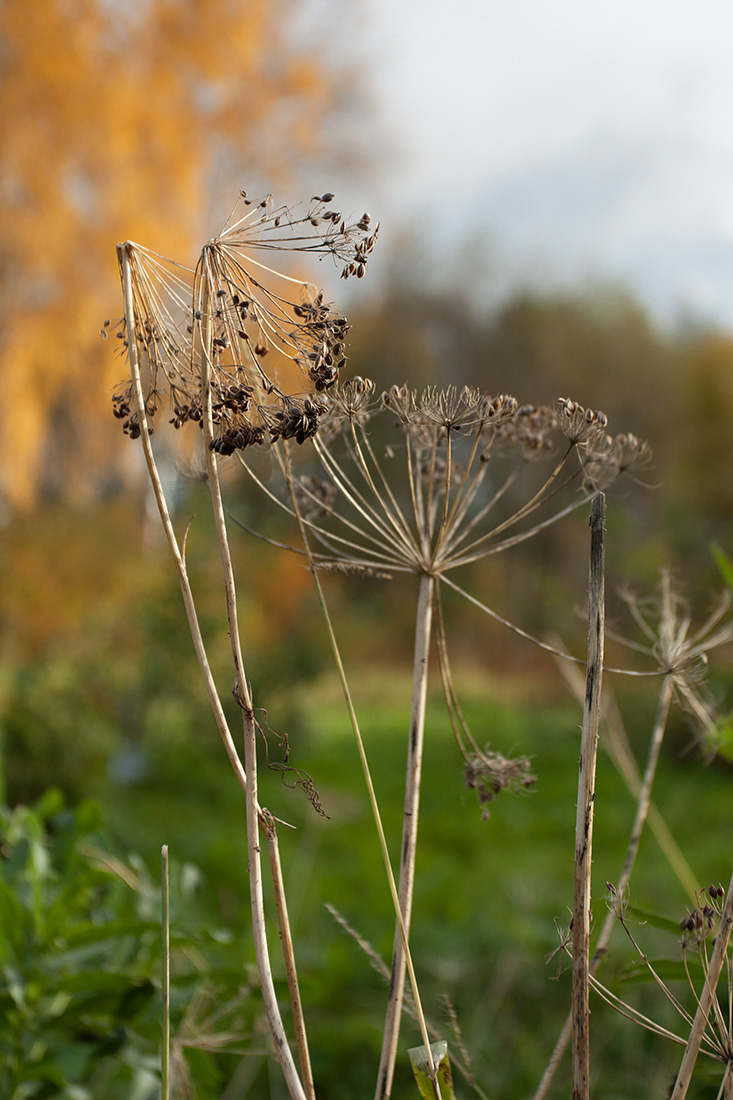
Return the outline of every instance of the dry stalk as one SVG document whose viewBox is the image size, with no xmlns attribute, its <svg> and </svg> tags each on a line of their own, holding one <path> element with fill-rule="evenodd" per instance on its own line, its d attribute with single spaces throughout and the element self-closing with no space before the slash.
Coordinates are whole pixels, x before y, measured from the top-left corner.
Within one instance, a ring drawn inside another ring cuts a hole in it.
<svg viewBox="0 0 733 1100">
<path fill-rule="evenodd" d="M 429 1035 L 409 946 L 408 925 L 404 917 L 401 896 L 394 878 L 379 808 L 359 724 L 341 655 L 308 536 L 308 527 L 301 514 L 293 487 L 292 472 L 288 456 L 281 460 L 285 478 L 290 490 L 294 516 L 298 524 L 320 607 L 323 615 L 343 694 L 356 742 L 395 912 L 402 960 L 402 983 L 403 987 L 405 966 L 409 975 L 416 1016 L 427 1055 L 430 1079 L 436 1100 L 441 1100 L 437 1071 L 430 1048 Z M 420 601 L 426 601 L 422 616 L 418 610 L 415 663 L 415 678 L 418 682 L 423 677 L 422 693 L 413 691 L 413 719 L 417 719 L 421 748 L 427 688 L 427 662 L 432 610 L 433 580 L 424 576 L 425 586 L 421 585 Z M 394 1034 L 394 1053 L 392 1057 L 392 1074 L 400 1021 L 398 1016 L 391 1029 Z M 415 833 L 412 843 L 412 880 L 414 883 L 414 864 L 417 818 L 415 813 Z M 421 761 L 420 752 L 415 791 L 418 798 Z M 415 704 L 415 697 L 422 697 L 421 711 Z M 395 986 L 394 979 L 390 985 L 390 1006 Z M 380 1062 L 377 1090 L 383 1080 Z M 418 657 L 418 644 L 423 657 L 421 663 Z M 401 994 L 399 1010 L 401 1015 L 403 999 Z M 420 627 L 421 621 L 424 625 L 422 641 Z M 413 888 L 410 884 L 410 902 Z"/>
<path fill-rule="evenodd" d="M 260 984 L 266 1013 L 278 1060 L 281 1064 L 288 1089 L 293 1100 L 307 1100 L 288 1042 L 281 1016 L 273 979 L 266 930 L 259 831 L 262 812 L 258 804 L 257 749 L 257 734 L 251 693 L 244 666 L 239 632 L 235 582 L 218 470 L 218 456 L 213 447 L 213 429 L 211 379 L 212 345 L 213 334 L 211 325 L 209 251 L 206 247 L 197 274 L 199 278 L 195 298 L 201 319 L 201 391 L 209 492 L 212 503 L 225 587 L 227 614 L 232 655 L 235 671 L 234 695 L 242 711 L 245 765 L 248 782 L 245 790 L 249 881 L 253 940 Z"/>
<path fill-rule="evenodd" d="M 170 926 L 168 845 L 163 845 L 161 851 L 161 898 L 162 940 L 162 1006 L 163 1012 L 162 1029 L 161 1076 L 161 1100 L 169 1100 L 170 1094 L 171 1034 L 170 1015 L 170 981 L 171 977 L 170 958 Z"/>
<path fill-rule="evenodd" d="M 409 938 L 411 919 L 415 870 L 428 672 L 428 662 L 434 598 L 434 578 L 426 574 L 421 577 L 416 617 L 411 715 L 408 749 L 399 884 L 399 902 L 405 933 Z M 402 944 L 402 929 L 398 923 L 395 933 L 388 1005 L 385 1021 L 375 1100 L 383 1100 L 390 1096 L 395 1066 L 404 992 L 406 960 Z"/>
<path fill-rule="evenodd" d="M 591 533 L 589 597 L 588 655 L 585 700 L 582 729 L 575 845 L 575 881 L 573 914 L 572 1021 L 572 1100 L 588 1100 L 590 1055 L 589 1034 L 589 958 L 592 842 L 598 734 L 603 667 L 605 604 L 605 495 L 600 491 L 593 499 L 590 519 Z"/>
<path fill-rule="evenodd" d="M 687 1092 L 708 1021 L 711 1009 L 716 999 L 716 991 L 722 968 L 727 956 L 728 945 L 733 927 L 733 876 L 732 876 L 721 915 L 716 937 L 709 964 L 706 969 L 704 987 L 698 1002 L 698 1006 L 680 1068 L 671 1096 L 669 1100 L 684 1100 Z M 728 1075 L 730 1062 L 725 1070 Z"/>
<path fill-rule="evenodd" d="M 293 1021 L 299 1058 L 301 1076 L 308 1100 L 315 1100 L 315 1092 L 303 1010 L 297 975 L 297 971 L 284 885 L 275 820 L 265 808 L 262 812 L 264 830 L 267 840 L 274 894 L 288 986 L 293 1014 Z"/>
<path fill-rule="evenodd" d="M 211 454 L 209 462 L 209 483 L 225 577 L 227 605 L 237 679 L 237 698 L 242 706 L 245 732 L 245 763 L 243 767 L 230 732 L 207 657 L 183 554 L 178 544 L 152 449 L 140 371 L 133 303 L 131 260 L 134 246 L 128 242 L 117 247 L 122 273 L 124 305 L 128 350 L 133 392 L 145 459 L 167 541 L 177 568 L 190 630 L 209 700 L 231 764 L 244 791 L 247 802 L 247 829 L 250 860 L 250 884 L 253 919 L 253 935 L 265 1006 L 276 1050 L 293 1100 L 307 1100 L 289 1048 L 278 1006 L 271 971 L 264 922 L 264 907 L 257 835 L 259 810 L 257 802 L 255 724 L 251 702 L 247 703 L 249 690 L 244 673 L 236 621 L 236 597 L 223 513 L 215 455 Z M 205 351 L 211 335 L 204 320 L 202 327 L 202 372 L 207 374 L 211 355 Z M 211 400 L 209 382 L 202 379 L 204 394 L 208 394 L 209 434 L 211 430 Z"/>
</svg>

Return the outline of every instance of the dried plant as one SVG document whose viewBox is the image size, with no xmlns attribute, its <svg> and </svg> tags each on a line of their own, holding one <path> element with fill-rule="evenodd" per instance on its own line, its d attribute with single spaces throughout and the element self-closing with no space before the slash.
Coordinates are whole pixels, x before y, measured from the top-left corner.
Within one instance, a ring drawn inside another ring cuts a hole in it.
<svg viewBox="0 0 733 1100">
<path fill-rule="evenodd" d="M 672 704 L 676 697 L 701 731 L 707 746 L 718 725 L 710 691 L 705 682 L 709 652 L 733 641 L 733 622 L 724 618 L 730 605 L 730 593 L 723 593 L 705 621 L 694 630 L 691 607 L 673 587 L 670 571 L 664 570 L 657 591 L 652 597 L 640 599 L 627 590 L 623 597 L 644 641 L 636 641 L 606 628 L 607 636 L 649 659 L 662 679 L 643 777 L 636 778 L 628 753 L 624 753 L 622 769 L 636 799 L 636 810 L 622 870 L 609 904 L 609 912 L 598 933 L 590 962 L 589 977 L 592 982 L 605 955 L 617 916 L 626 897 L 643 832 L 652 807 L 652 790 Z M 571 1035 L 572 1017 L 569 1013 L 533 1100 L 544 1100 Z M 660 842 L 674 869 L 680 871 L 689 891 L 689 871 L 662 822 L 657 822 L 657 831 L 663 831 Z M 563 669 L 580 703 L 584 697 L 584 686 L 566 662 Z M 618 726 L 620 718 L 615 711 L 607 720 Z"/>
<path fill-rule="evenodd" d="M 243 453 L 238 459 L 267 496 L 298 521 L 308 546 L 308 556 L 315 570 L 345 568 L 379 576 L 410 573 L 419 577 L 413 658 L 413 693 L 408 746 L 399 883 L 401 921 L 395 932 L 389 1002 L 385 1024 L 376 1100 L 390 1096 L 395 1063 L 407 962 L 403 941 L 411 923 L 430 644 L 436 615 L 441 674 L 452 725 L 465 762 L 466 780 L 484 808 L 503 787 L 525 788 L 533 783 L 528 760 L 511 760 L 477 744 L 460 710 L 451 673 L 439 591 L 441 582 L 477 602 L 447 576 L 450 572 L 522 543 L 590 500 L 595 490 L 591 468 L 608 483 L 620 471 L 606 462 L 614 446 L 605 415 L 561 397 L 554 408 L 523 405 L 506 393 L 492 397 L 470 387 L 426 388 L 421 392 L 396 384 L 377 397 L 372 381 L 357 376 L 332 392 L 312 443 L 321 469 L 295 478 L 290 455 L 283 453 L 280 461 L 286 492 L 278 497 Z M 373 439 L 386 419 L 396 434 L 380 458 Z M 549 472 L 540 471 L 541 459 L 550 464 Z"/>
<path fill-rule="evenodd" d="M 230 761 L 246 797 L 250 895 L 254 947 L 267 1020 L 292 1100 L 312 1100 L 314 1092 L 278 854 L 275 818 L 259 805 L 257 791 L 257 723 L 240 640 L 235 583 L 221 494 L 218 460 L 235 450 L 281 438 L 302 442 L 313 434 L 325 406 L 316 395 L 335 384 L 342 364 L 346 319 L 332 315 L 319 290 L 262 264 L 251 255 L 259 250 L 283 249 L 329 255 L 344 263 L 342 274 L 362 276 L 376 236 L 368 215 L 349 225 L 331 206 L 332 194 L 313 198 L 304 216 L 296 217 L 284 208 L 273 210 L 269 199 L 255 206 L 242 193 L 246 214 L 231 221 L 221 234 L 205 247 L 193 272 L 129 241 L 117 247 L 125 312 L 116 332 L 129 360 L 130 377 L 113 395 L 114 413 L 131 439 L 140 438 L 166 537 L 176 565 L 194 645 L 212 708 Z M 174 429 L 191 420 L 202 430 L 207 463 L 207 480 L 216 525 L 235 678 L 233 692 L 242 714 L 245 762 L 240 761 L 211 671 L 186 568 L 186 532 L 179 544 L 169 512 L 150 439 L 159 411 L 167 404 Z M 259 840 L 261 832 L 268 843 L 283 952 L 295 1021 L 300 1070 L 296 1068 L 285 1032 L 272 977 L 266 928 Z M 282 379 L 289 365 L 309 384 L 312 394 L 289 394 Z M 272 369 L 261 365 L 268 352 L 274 351 Z"/>
<path fill-rule="evenodd" d="M 263 252 L 282 251 L 328 256 L 343 264 L 342 275 L 363 275 L 380 227 L 366 214 L 348 224 L 332 206 L 333 194 L 314 197 L 300 217 L 283 207 L 273 208 L 270 198 L 253 205 L 243 192 L 241 202 L 247 210 L 205 246 L 194 271 L 128 241 L 118 252 L 127 258 L 132 292 L 131 315 L 118 322 L 116 335 L 127 349 L 129 329 L 134 327 L 144 395 L 145 418 L 150 431 L 161 408 L 167 406 L 175 429 L 190 421 L 203 427 L 205 374 L 210 392 L 212 428 L 210 448 L 223 456 L 282 437 L 302 442 L 313 434 L 326 405 L 316 396 L 334 386 L 346 362 L 345 343 L 349 323 L 324 300 L 323 290 L 262 263 L 254 257 Z M 137 439 L 142 425 L 136 407 L 131 379 L 118 386 L 113 398 L 115 416 L 123 421 L 123 430 Z M 312 393 L 301 393 L 304 384 Z"/>
<path fill-rule="evenodd" d="M 331 193 L 314 197 L 300 215 L 264 200 L 253 204 L 243 192 L 227 227 L 204 247 L 195 268 L 186 268 L 129 241 L 118 247 L 125 316 L 112 329 L 129 361 L 131 375 L 113 394 L 113 410 L 127 436 L 141 442 L 166 537 L 177 568 L 193 642 L 220 734 L 245 798 L 253 939 L 268 1025 L 292 1100 L 314 1100 L 315 1092 L 279 855 L 277 820 L 258 800 L 257 744 L 260 733 L 240 639 L 236 587 L 219 471 L 233 456 L 274 505 L 296 522 L 321 604 L 360 757 L 397 919 L 375 1100 L 391 1095 L 402 1012 L 413 1011 L 421 1029 L 429 1089 L 440 1100 L 441 1085 L 409 946 L 415 872 L 429 660 L 434 643 L 453 733 L 463 758 L 466 785 L 476 793 L 483 815 L 501 790 L 525 790 L 536 781 L 527 757 L 512 759 L 473 736 L 461 709 L 451 668 L 441 594 L 446 587 L 529 639 L 452 577 L 456 571 L 518 546 L 593 501 L 589 647 L 583 695 L 585 702 L 576 841 L 576 882 L 573 935 L 575 1045 L 574 1096 L 588 1096 L 588 997 L 620 903 L 615 902 L 590 957 L 590 877 L 595 761 L 604 667 L 603 578 L 603 492 L 624 473 L 636 479 L 651 463 L 650 447 L 632 434 L 609 435 L 606 414 L 560 397 L 553 407 L 523 404 L 508 394 L 490 395 L 470 386 L 416 389 L 397 383 L 381 393 L 364 377 L 338 384 L 346 361 L 347 321 L 312 284 L 263 262 L 263 252 L 280 251 L 333 258 L 346 278 L 363 276 L 379 230 L 367 214 L 348 221 L 334 207 Z M 379 578 L 413 575 L 417 578 L 411 707 L 399 873 L 394 876 L 362 737 L 320 580 L 329 569 Z M 234 680 L 233 693 L 241 711 L 244 761 L 237 751 L 209 665 L 186 566 L 186 537 L 175 534 L 150 438 L 161 423 L 171 433 L 192 424 L 204 455 L 218 542 Z M 694 715 L 710 745 L 716 727 L 711 697 L 702 680 L 707 649 L 733 639 L 725 601 L 694 631 L 691 613 L 664 575 L 656 604 L 628 597 L 628 607 L 645 640 L 629 644 L 650 659 L 661 682 L 659 706 L 618 895 L 624 897 L 651 802 L 651 789 L 671 702 L 676 697 Z M 291 1051 L 271 973 L 260 850 L 263 839 L 267 847 L 294 1025 L 298 1066 Z M 186 1023 L 203 1043 L 217 1043 L 219 1019 L 193 1004 Z M 276 487 L 259 473 L 253 456 L 267 447 L 282 477 Z M 310 776 L 296 768 L 288 772 L 318 810 L 320 803 Z M 173 1038 L 172 1067 L 184 1079 L 186 1033 Z M 544 1097 L 570 1030 L 567 1026 L 536 1095 Z M 720 914 L 711 893 L 715 919 L 729 920 L 730 893 Z M 465 1077 L 479 1092 L 464 1054 Z M 375 965 L 385 965 L 365 946 Z"/>
<path fill-rule="evenodd" d="M 729 1097 L 733 1086 L 733 961 L 730 954 L 730 938 L 733 927 L 733 878 L 726 893 L 722 885 L 713 884 L 698 893 L 693 907 L 681 921 L 681 954 L 685 980 L 695 1007 L 692 1011 L 687 1009 L 682 999 L 659 974 L 634 936 L 627 918 L 627 898 L 610 885 L 612 912 L 617 918 L 638 955 L 639 967 L 647 972 L 658 988 L 682 1019 L 688 1030 L 687 1037 L 677 1034 L 628 1004 L 593 978 L 592 987 L 614 1008 L 633 1022 L 684 1047 L 684 1054 L 669 1100 L 685 1100 L 697 1058 L 701 1054 L 721 1064 L 723 1069 L 717 1100 Z M 697 988 L 690 965 L 690 953 L 695 955 L 702 978 L 701 989 Z M 722 999 L 718 988 L 724 970 L 725 983 Z"/>
</svg>

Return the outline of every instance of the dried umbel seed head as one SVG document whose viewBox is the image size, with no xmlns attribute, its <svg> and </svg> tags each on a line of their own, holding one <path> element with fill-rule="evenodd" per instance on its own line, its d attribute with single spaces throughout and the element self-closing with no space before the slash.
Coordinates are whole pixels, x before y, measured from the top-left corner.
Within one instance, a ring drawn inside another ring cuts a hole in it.
<svg viewBox="0 0 733 1100">
<path fill-rule="evenodd" d="M 280 250 L 330 256 L 344 265 L 343 274 L 363 275 L 378 232 L 368 215 L 349 221 L 331 207 L 333 196 L 330 192 L 312 198 L 305 213 L 297 216 L 284 207 L 275 210 L 269 197 L 255 205 L 242 191 L 243 217 L 233 217 L 220 235 L 204 246 L 195 273 L 127 241 L 117 250 L 126 298 L 126 317 L 118 333 L 126 351 L 129 328 L 134 331 L 140 382 L 149 419 L 158 411 L 163 395 L 174 412 L 169 422 L 178 429 L 191 420 L 205 426 L 205 395 L 211 392 L 215 451 L 276 438 L 308 439 L 316 430 L 322 407 L 316 412 L 280 388 L 279 378 L 292 376 L 291 363 L 300 369 L 308 387 L 319 394 L 335 386 L 347 361 L 345 352 L 348 323 L 324 299 L 323 292 L 306 282 L 301 283 L 253 258 L 256 252 Z M 129 382 L 114 395 L 114 412 L 128 434 L 135 434 L 133 385 Z"/>
<path fill-rule="evenodd" d="M 587 444 L 596 440 L 604 435 L 608 420 L 605 413 L 585 408 L 577 402 L 567 398 L 559 398 L 556 402 L 556 415 L 561 429 L 571 443 L 575 445 Z"/>
<path fill-rule="evenodd" d="M 448 431 L 458 431 L 475 425 L 480 419 L 480 409 L 484 400 L 478 388 L 465 386 L 460 390 L 453 385 L 443 389 L 429 387 L 424 390 L 417 405 L 417 412 L 424 421 L 444 428 Z"/>
<path fill-rule="evenodd" d="M 330 515 L 333 511 L 338 493 L 337 487 L 325 479 L 309 475 L 301 477 L 293 483 L 293 492 L 299 509 L 302 516 L 309 519 Z"/>
<path fill-rule="evenodd" d="M 318 419 L 326 410 L 325 403 L 309 398 L 305 398 L 302 403 L 290 398 L 284 409 L 268 415 L 268 430 L 272 441 L 293 439 L 297 442 L 302 444 L 305 440 L 314 437 L 318 429 Z"/>
<path fill-rule="evenodd" d="M 381 398 L 383 407 L 394 412 L 402 424 L 407 423 L 414 417 L 416 409 L 416 391 L 412 390 L 406 385 L 392 385 L 388 390 L 383 392 Z"/>
<path fill-rule="evenodd" d="M 530 772 L 531 762 L 526 756 L 514 759 L 506 758 L 502 754 L 487 750 L 472 753 L 466 758 L 465 771 L 465 781 L 468 788 L 476 791 L 479 803 L 483 808 L 482 820 L 487 820 L 489 816 L 488 805 L 502 790 L 509 788 L 516 792 L 532 787 L 536 781 L 536 776 Z"/>
<path fill-rule="evenodd" d="M 554 447 L 557 421 L 552 409 L 547 406 L 537 406 L 527 403 L 515 409 L 510 417 L 506 417 L 497 426 L 497 431 L 489 436 L 489 446 L 481 457 L 486 460 L 493 445 L 498 445 L 503 449 L 519 447 L 526 462 L 547 457 Z"/>
<path fill-rule="evenodd" d="M 635 474 L 652 466 L 653 454 L 648 442 L 638 439 L 634 434 L 620 434 L 615 437 L 608 435 L 603 436 L 590 444 L 591 450 L 584 462 L 584 469 L 587 485 L 596 489 L 603 489 L 623 474 Z"/>
<path fill-rule="evenodd" d="M 495 425 L 513 417 L 518 407 L 518 402 L 515 397 L 505 394 L 501 394 L 497 396 L 482 398 L 479 407 L 479 419 L 486 424 Z"/>
</svg>

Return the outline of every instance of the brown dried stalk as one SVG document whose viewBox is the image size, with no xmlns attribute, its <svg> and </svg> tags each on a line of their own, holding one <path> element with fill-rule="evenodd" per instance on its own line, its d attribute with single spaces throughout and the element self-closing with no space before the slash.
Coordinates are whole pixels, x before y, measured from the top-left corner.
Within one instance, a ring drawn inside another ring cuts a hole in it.
<svg viewBox="0 0 733 1100">
<path fill-rule="evenodd" d="M 575 846 L 575 881 L 573 914 L 572 1025 L 572 1100 L 588 1100 L 590 1051 L 589 1038 L 589 955 L 592 841 L 596 767 L 603 667 L 605 604 L 605 495 L 600 491 L 593 499 L 590 519 L 591 535 L 588 627 L 588 653 L 585 700 L 582 729 Z"/>
<path fill-rule="evenodd" d="M 228 755 L 247 800 L 248 841 L 255 857 L 250 866 L 253 932 L 263 997 L 274 1042 L 292 1100 L 307 1100 L 292 1057 L 280 1014 L 271 973 L 264 923 L 264 905 L 258 855 L 257 835 L 259 811 L 256 784 L 256 752 L 254 716 L 242 663 L 236 621 L 236 598 L 225 530 L 221 530 L 222 511 L 217 511 L 216 493 L 221 506 L 216 457 L 211 453 L 210 483 L 227 585 L 227 601 L 238 678 L 238 699 L 242 705 L 245 729 L 245 768 L 241 763 L 228 726 L 207 657 L 185 564 L 185 558 L 176 538 L 151 445 L 146 404 L 141 381 L 132 287 L 135 246 L 128 242 L 117 247 L 122 275 L 127 343 L 133 394 L 143 450 L 167 540 L 177 568 L 190 630 L 209 699 Z M 209 360 L 206 350 L 209 333 L 202 330 L 202 365 Z M 208 429 L 210 433 L 210 390 L 204 381 L 204 394 L 208 393 Z M 246 736 L 248 720 L 251 726 L 251 736 Z"/>
<path fill-rule="evenodd" d="M 435 578 L 423 574 L 420 583 L 416 620 L 413 673 L 412 704 L 408 745 L 399 884 L 399 902 L 405 934 L 409 936 L 412 911 L 418 824 L 428 672 L 428 661 L 432 622 Z M 375 1100 L 383 1100 L 391 1094 L 404 995 L 406 960 L 402 942 L 402 931 L 398 923 L 395 932 L 389 998 L 384 1028 Z"/>
</svg>

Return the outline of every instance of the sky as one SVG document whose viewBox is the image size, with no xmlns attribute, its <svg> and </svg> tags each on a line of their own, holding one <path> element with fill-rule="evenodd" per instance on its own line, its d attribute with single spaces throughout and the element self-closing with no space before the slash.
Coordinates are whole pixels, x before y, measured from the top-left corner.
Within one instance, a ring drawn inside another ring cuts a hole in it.
<svg viewBox="0 0 733 1100">
<path fill-rule="evenodd" d="M 630 286 L 662 321 L 699 321 L 733 328 L 733 5 L 727 0 L 365 0 L 361 54 L 367 58 L 385 150 L 383 184 L 375 190 L 385 239 L 395 238 L 405 219 L 428 226 L 432 241 L 445 242 L 485 235 L 491 261 L 505 284 L 581 286 L 606 280 Z"/>
</svg>

